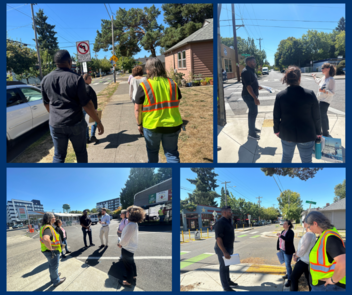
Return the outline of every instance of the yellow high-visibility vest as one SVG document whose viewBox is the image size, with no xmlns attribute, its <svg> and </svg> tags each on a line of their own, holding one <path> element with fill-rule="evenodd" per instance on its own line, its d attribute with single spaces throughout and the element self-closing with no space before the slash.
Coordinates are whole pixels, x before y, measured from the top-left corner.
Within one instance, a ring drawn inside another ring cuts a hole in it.
<svg viewBox="0 0 352 295">
<path fill-rule="evenodd" d="M 344 242 L 336 229 L 335 228 L 324 231 L 321 235 L 315 245 L 312 249 L 309 256 L 310 264 L 310 271 L 312 279 L 312 284 L 317 285 L 319 280 L 332 277 L 334 273 L 336 262 L 334 261 L 330 264 L 326 251 L 326 245 L 328 237 L 334 235 L 341 239 L 342 242 L 345 248 Z M 346 276 L 338 282 L 342 284 L 346 284 Z"/>
<path fill-rule="evenodd" d="M 148 79 L 147 82 L 142 82 L 141 85 L 145 93 L 146 98 L 143 104 L 143 110 L 142 114 L 143 122 L 143 127 L 149 129 L 154 129 L 158 127 L 174 127 L 182 125 L 183 122 L 179 110 L 179 103 L 177 85 L 172 79 L 160 77 L 155 77 L 152 79 Z"/>
<path fill-rule="evenodd" d="M 159 215 L 160 216 L 164 215 L 163 210 L 161 209 L 158 211 Z"/>
<path fill-rule="evenodd" d="M 44 231 L 46 228 L 50 228 L 53 238 L 51 242 L 51 245 L 54 250 L 58 250 L 60 253 L 62 252 L 61 247 L 60 240 L 60 236 L 54 229 L 51 225 L 45 225 L 41 227 L 40 231 L 40 235 L 41 251 L 43 252 L 47 250 L 49 250 L 44 243 L 43 236 Z"/>
</svg>

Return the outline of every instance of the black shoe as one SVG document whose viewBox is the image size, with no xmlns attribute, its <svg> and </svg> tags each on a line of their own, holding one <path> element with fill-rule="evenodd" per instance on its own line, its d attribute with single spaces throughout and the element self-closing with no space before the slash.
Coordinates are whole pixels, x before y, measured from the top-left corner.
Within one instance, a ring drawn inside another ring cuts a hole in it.
<svg viewBox="0 0 352 295">
<path fill-rule="evenodd" d="M 95 246 L 95 244 L 90 244 L 90 246 Z"/>
<path fill-rule="evenodd" d="M 93 136 L 90 138 L 90 142 L 97 142 L 98 141 L 96 137 L 94 136 Z"/>
<path fill-rule="evenodd" d="M 63 259 L 67 257 L 65 254 L 63 254 L 61 255 L 62 259 Z"/>
<path fill-rule="evenodd" d="M 285 285 L 285 287 L 290 287 L 291 286 L 291 282 L 292 281 L 288 280 Z"/>
<path fill-rule="evenodd" d="M 61 279 L 60 278 L 60 282 L 58 284 L 54 285 L 56 287 L 63 283 L 66 279 L 65 277 Z"/>
<path fill-rule="evenodd" d="M 288 275 L 286 273 L 286 275 L 281 278 L 285 279 L 288 279 Z"/>
<path fill-rule="evenodd" d="M 255 131 L 260 133 L 262 131 L 260 129 L 256 128 L 255 127 Z"/>
<path fill-rule="evenodd" d="M 70 251 L 66 251 L 66 254 L 73 253 Z"/>
<path fill-rule="evenodd" d="M 101 249 L 105 247 L 105 245 L 101 245 L 100 248 Z"/>
<path fill-rule="evenodd" d="M 88 137 L 86 140 L 87 145 L 88 144 L 90 143 L 90 139 Z"/>
<path fill-rule="evenodd" d="M 227 291 L 225 292 L 230 291 L 236 292 L 236 291 L 230 288 L 230 289 L 225 290 L 223 291 Z"/>
<path fill-rule="evenodd" d="M 218 146 L 217 149 L 217 151 L 220 151 L 221 149 L 222 148 Z"/>
<path fill-rule="evenodd" d="M 233 288 L 238 286 L 238 284 L 232 281 L 230 281 L 229 284 L 230 287 Z"/>
<path fill-rule="evenodd" d="M 258 140 L 260 139 L 260 136 L 256 134 L 249 134 L 248 137 L 253 139 Z"/>
<path fill-rule="evenodd" d="M 87 249 L 89 247 L 86 245 L 82 248 Z"/>
<path fill-rule="evenodd" d="M 108 245 L 106 245 L 105 248 L 108 248 Z"/>
</svg>

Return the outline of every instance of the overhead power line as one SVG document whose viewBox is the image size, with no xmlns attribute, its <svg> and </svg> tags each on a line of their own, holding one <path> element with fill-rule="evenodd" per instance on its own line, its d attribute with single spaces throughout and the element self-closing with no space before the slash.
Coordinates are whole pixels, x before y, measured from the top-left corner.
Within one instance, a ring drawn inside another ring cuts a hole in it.
<svg viewBox="0 0 352 295">
<path fill-rule="evenodd" d="M 13 7 L 8 4 L 7 5 L 15 10 L 28 17 L 32 19 L 32 17 L 31 16 L 20 11 Z"/>
<path fill-rule="evenodd" d="M 315 22 L 332 23 L 338 23 L 338 21 L 326 21 L 324 20 L 320 21 L 304 20 L 285 20 L 269 19 L 248 19 L 244 18 L 243 20 L 249 20 L 270 21 L 276 21 L 293 22 Z M 227 19 L 229 20 L 219 20 L 222 21 L 231 21 L 231 19 Z"/>
<path fill-rule="evenodd" d="M 282 191 L 275 178 L 275 175 L 273 175 L 273 177 L 281 193 L 282 193 Z"/>
<path fill-rule="evenodd" d="M 24 27 L 26 27 L 33 24 L 32 23 L 22 26 L 17 27 L 12 29 L 6 30 L 9 31 L 10 31 L 18 29 Z"/>
<path fill-rule="evenodd" d="M 109 16 L 109 19 L 111 19 L 110 13 L 109 12 L 105 3 L 104 4 L 104 5 L 106 9 Z"/>
<path fill-rule="evenodd" d="M 112 15 L 114 15 L 114 13 L 112 11 L 110 4 L 108 2 L 108 5 L 110 9 Z"/>
<path fill-rule="evenodd" d="M 268 27 L 274 27 L 281 28 L 298 29 L 303 29 L 314 30 L 312 29 L 319 30 L 333 30 L 335 29 L 327 28 L 312 28 L 296 27 L 289 27 L 277 26 L 273 26 L 257 25 L 247 25 L 246 23 L 246 26 L 251 26 Z M 225 25 L 221 27 L 228 26 L 232 26 L 230 25 Z"/>
<path fill-rule="evenodd" d="M 15 8 L 14 8 L 7 10 L 7 12 L 12 10 L 16 10 L 14 9 L 22 7 L 28 4 L 23 4 L 25 5 L 18 6 Z M 11 6 L 10 5 L 10 7 L 11 7 Z"/>
</svg>

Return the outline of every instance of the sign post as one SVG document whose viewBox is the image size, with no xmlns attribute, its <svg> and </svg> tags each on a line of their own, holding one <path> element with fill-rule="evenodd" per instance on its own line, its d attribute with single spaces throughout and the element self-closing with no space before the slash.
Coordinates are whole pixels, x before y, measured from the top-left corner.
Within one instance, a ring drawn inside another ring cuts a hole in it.
<svg viewBox="0 0 352 295">
<path fill-rule="evenodd" d="M 91 61 L 91 58 L 89 41 L 78 41 L 77 43 L 76 41 L 77 54 L 78 62 L 87 62 Z"/>
<path fill-rule="evenodd" d="M 82 65 L 83 63 L 83 73 L 87 73 L 88 71 L 87 66 L 87 62 L 83 62 Z"/>
<path fill-rule="evenodd" d="M 249 222 L 249 226 L 251 224 L 250 219 L 251 219 L 251 215 L 248 215 Z"/>
</svg>

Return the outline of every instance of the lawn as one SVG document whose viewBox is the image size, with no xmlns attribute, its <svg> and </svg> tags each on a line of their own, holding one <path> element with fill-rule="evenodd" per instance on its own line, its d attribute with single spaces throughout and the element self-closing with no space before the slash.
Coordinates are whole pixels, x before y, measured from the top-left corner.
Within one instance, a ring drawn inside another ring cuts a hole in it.
<svg viewBox="0 0 352 295">
<path fill-rule="evenodd" d="M 51 136 L 49 131 L 44 135 L 37 141 L 27 148 L 22 154 L 15 158 L 12 162 L 15 163 L 51 163 L 53 159 L 54 153 L 54 148 Z M 117 89 L 119 83 L 111 83 L 102 91 L 97 95 L 98 99 L 98 109 L 103 110 L 113 94 Z M 76 158 L 71 142 L 69 142 L 65 163 L 77 163 Z"/>
<path fill-rule="evenodd" d="M 180 155 L 180 159 L 182 163 L 209 163 L 213 162 L 213 86 L 199 86 L 195 87 L 180 88 L 182 95 L 179 108 L 186 131 L 181 130 L 178 143 L 178 147 Z M 167 162 L 163 151 L 161 148 L 160 153 L 161 162 Z"/>
</svg>

